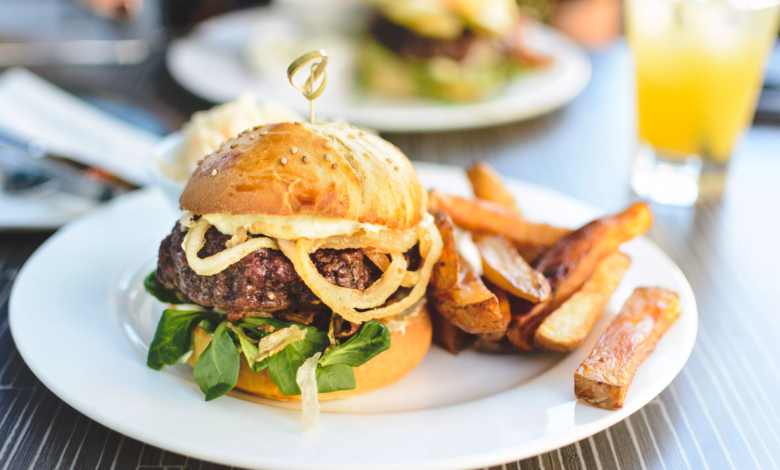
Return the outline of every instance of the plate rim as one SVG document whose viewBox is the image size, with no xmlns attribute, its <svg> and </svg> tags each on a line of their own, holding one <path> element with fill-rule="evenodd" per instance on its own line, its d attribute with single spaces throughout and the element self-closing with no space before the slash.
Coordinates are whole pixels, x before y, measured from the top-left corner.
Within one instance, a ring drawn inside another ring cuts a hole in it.
<svg viewBox="0 0 780 470">
<path fill-rule="evenodd" d="M 669 381 L 653 381 L 652 396 L 646 401 L 635 401 L 621 411 L 608 413 L 604 417 L 553 437 L 542 437 L 532 444 L 526 443 L 519 450 L 518 446 L 452 458 L 411 462 L 390 465 L 378 463 L 369 465 L 350 463 L 327 465 L 319 465 L 321 469 L 352 468 L 370 468 L 439 469 L 470 468 L 509 462 L 546 452 L 581 440 L 613 425 L 629 416 L 644 406 L 668 386 L 683 368 L 692 351 L 698 331 L 698 310 L 691 286 L 678 266 L 656 244 L 642 236 L 643 243 L 666 259 L 689 296 L 694 307 L 692 312 L 686 311 L 686 315 L 694 316 L 693 329 L 685 337 L 689 341 L 682 345 L 677 356 L 681 358 L 668 376 Z M 46 377 L 39 374 L 38 365 L 28 363 L 27 343 L 19 338 L 16 323 L 19 312 L 15 305 L 18 301 L 19 282 L 15 282 L 10 295 L 8 318 L 11 331 L 19 353 L 41 382 L 65 402 L 90 418 L 116 431 L 145 443 L 204 460 L 213 461 L 213 454 L 188 447 L 179 439 L 141 429 L 137 431 L 132 427 L 94 410 L 74 396 L 68 393 Z M 231 465 L 254 467 L 261 464 L 264 469 L 277 469 L 295 470 L 312 468 L 309 463 L 299 463 L 294 460 L 281 460 L 267 459 L 259 463 L 252 463 L 236 458 L 235 460 L 223 459 L 218 461 Z M 65 230 L 48 239 L 31 257 L 18 273 L 16 281 L 23 279 L 35 259 L 42 255 L 42 249 L 65 235 Z M 533 190 L 540 189 L 602 212 L 595 207 L 564 194 L 535 184 L 513 180 Z M 443 168 L 450 170 L 455 167 L 433 164 L 422 164 L 430 169 Z M 153 190 L 144 190 L 124 197 L 143 197 Z M 94 211 L 98 213 L 112 211 L 115 203 Z M 530 382 L 531 384 L 548 373 L 548 371 Z"/>
</svg>

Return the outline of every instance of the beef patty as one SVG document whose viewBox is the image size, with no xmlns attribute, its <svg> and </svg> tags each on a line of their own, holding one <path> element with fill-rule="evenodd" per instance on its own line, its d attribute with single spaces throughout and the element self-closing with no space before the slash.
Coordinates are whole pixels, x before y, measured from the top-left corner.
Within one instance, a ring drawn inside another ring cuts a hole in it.
<svg viewBox="0 0 780 470">
<path fill-rule="evenodd" d="M 191 269 L 181 246 L 186 233 L 177 222 L 172 232 L 160 244 L 157 274 L 158 279 L 169 289 L 175 289 L 185 294 L 195 303 L 225 311 L 237 319 L 249 312 L 280 312 L 279 318 L 297 316 L 292 321 L 310 324 L 312 316 L 324 310 L 329 313 L 296 272 L 291 262 L 278 250 L 260 249 L 250 254 L 216 275 L 208 276 L 198 275 Z M 340 250 L 320 249 L 310 255 L 319 272 L 333 285 L 363 291 L 382 275 L 381 271 L 358 249 Z M 205 234 L 205 243 L 197 256 L 204 258 L 225 250 L 227 241 L 232 237 L 221 233 L 212 226 Z M 300 317 L 310 319 L 302 322 Z"/>
<path fill-rule="evenodd" d="M 374 38 L 386 48 L 407 59 L 427 59 L 439 56 L 449 57 L 457 61 L 463 60 L 472 44 L 480 38 L 470 29 L 466 29 L 460 37 L 452 39 L 441 39 L 423 36 L 418 34 L 412 30 L 391 21 L 384 17 L 377 17 L 371 28 L 371 32 Z"/>
</svg>

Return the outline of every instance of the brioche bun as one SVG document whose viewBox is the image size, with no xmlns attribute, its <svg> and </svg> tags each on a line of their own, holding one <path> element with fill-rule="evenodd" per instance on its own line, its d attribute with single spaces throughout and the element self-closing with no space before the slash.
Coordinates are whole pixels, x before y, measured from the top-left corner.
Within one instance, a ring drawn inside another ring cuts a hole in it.
<svg viewBox="0 0 780 470">
<path fill-rule="evenodd" d="M 346 125 L 327 123 L 314 125 L 302 123 L 282 123 L 262 126 L 247 131 L 223 144 L 216 152 L 206 157 L 192 175 L 182 194 L 180 201 L 181 209 L 198 214 L 261 215 L 283 216 L 320 215 L 383 226 L 397 230 L 407 230 L 420 224 L 427 207 L 427 194 L 409 160 L 396 147 L 377 136 Z"/>
<path fill-rule="evenodd" d="M 422 361 L 431 343 L 432 333 L 431 321 L 426 307 L 423 303 L 417 313 L 410 313 L 404 329 L 391 332 L 391 347 L 361 366 L 354 369 L 356 384 L 356 389 L 320 394 L 318 396 L 319 400 L 328 400 L 345 398 L 378 389 L 394 383 L 404 377 Z M 284 396 L 272 381 L 267 369 L 255 373 L 250 369 L 242 353 L 240 363 L 240 371 L 235 389 L 261 397 L 283 401 L 300 401 L 300 396 Z M 209 343 L 212 337 L 199 326 L 194 329 L 194 349 L 188 363 L 194 367 L 198 359 Z"/>
</svg>

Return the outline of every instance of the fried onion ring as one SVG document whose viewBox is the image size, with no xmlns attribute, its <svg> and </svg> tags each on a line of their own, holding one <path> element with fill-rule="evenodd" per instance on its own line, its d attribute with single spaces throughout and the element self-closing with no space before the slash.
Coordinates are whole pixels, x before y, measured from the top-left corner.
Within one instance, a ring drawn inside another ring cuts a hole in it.
<svg viewBox="0 0 780 470">
<path fill-rule="evenodd" d="M 217 274 L 249 254 L 262 248 L 278 249 L 277 243 L 272 239 L 264 237 L 251 239 L 206 258 L 199 258 L 198 253 L 205 244 L 205 235 L 211 224 L 201 217 L 187 233 L 182 243 L 182 248 L 185 253 L 189 265 L 197 275 L 208 276 Z"/>
<path fill-rule="evenodd" d="M 360 292 L 335 286 L 326 281 L 317 270 L 309 256 L 310 252 L 319 248 L 320 244 L 315 241 L 300 238 L 297 242 L 282 240 L 278 240 L 279 246 L 282 251 L 290 260 L 305 283 L 319 299 L 334 311 L 350 322 L 359 323 L 374 319 L 395 315 L 405 310 L 423 297 L 434 265 L 442 253 L 442 239 L 434 224 L 424 228 L 430 237 L 430 247 L 422 267 L 418 270 L 419 279 L 407 296 L 392 304 L 364 311 L 359 311 L 355 308 L 365 308 L 355 304 L 360 302 Z M 385 299 L 397 289 L 406 274 L 406 261 L 400 253 L 392 253 L 393 260 L 388 271 L 393 277 L 393 284 L 388 283 L 376 288 L 384 295 L 390 286 L 396 284 Z M 399 277 L 393 266 L 397 262 L 399 267 L 402 260 L 404 268 Z M 386 274 L 369 289 L 380 283 L 385 279 Z"/>
</svg>

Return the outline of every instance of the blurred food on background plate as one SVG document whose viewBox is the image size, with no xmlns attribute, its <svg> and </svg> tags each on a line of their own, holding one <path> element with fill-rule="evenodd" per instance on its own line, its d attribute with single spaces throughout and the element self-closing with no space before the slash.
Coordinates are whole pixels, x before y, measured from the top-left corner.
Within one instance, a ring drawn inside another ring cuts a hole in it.
<svg viewBox="0 0 780 470">
<path fill-rule="evenodd" d="M 329 57 L 328 72 L 329 94 L 339 96 L 350 94 L 355 87 L 355 51 L 356 41 L 366 28 L 369 9 L 363 2 L 326 0 L 319 1 L 305 0 L 289 0 L 277 3 L 255 21 L 248 31 L 243 53 L 243 57 L 251 74 L 258 80 L 274 81 L 284 87 L 288 87 L 279 71 L 284 70 L 296 58 L 312 50 L 327 50 Z M 263 90 L 272 97 L 270 90 Z"/>
<path fill-rule="evenodd" d="M 185 184 L 197 166 L 199 161 L 219 148 L 222 143 L 251 127 L 270 123 L 303 121 L 302 117 L 287 106 L 279 103 L 258 103 L 254 95 L 246 94 L 234 101 L 219 105 L 207 110 L 194 113 L 191 118 L 182 128 L 181 132 L 183 139 L 178 151 L 168 159 L 156 162 L 168 177 Z"/>
<path fill-rule="evenodd" d="M 499 90 L 510 79 L 528 69 L 549 64 L 551 59 L 535 52 L 528 47 L 525 33 L 530 24 L 522 18 L 518 5 L 514 0 L 462 0 L 455 2 L 443 0 L 372 0 L 378 9 L 378 14 L 369 28 L 367 40 L 360 42 L 358 55 L 359 81 L 368 90 L 390 96 L 422 96 L 458 102 L 479 100 Z"/>
</svg>

